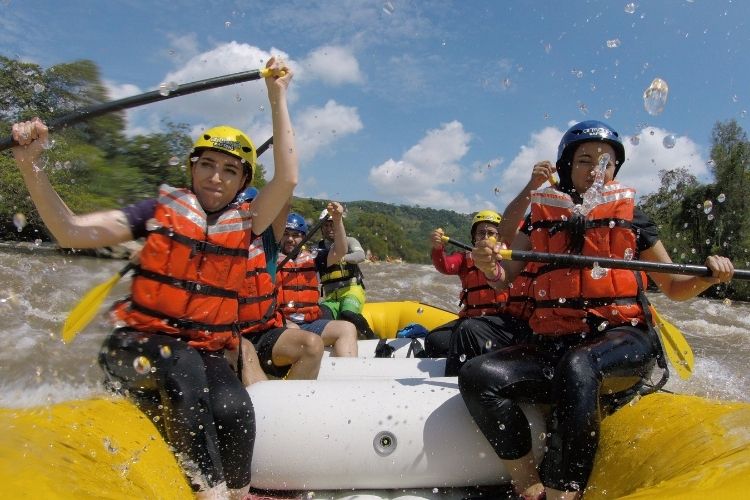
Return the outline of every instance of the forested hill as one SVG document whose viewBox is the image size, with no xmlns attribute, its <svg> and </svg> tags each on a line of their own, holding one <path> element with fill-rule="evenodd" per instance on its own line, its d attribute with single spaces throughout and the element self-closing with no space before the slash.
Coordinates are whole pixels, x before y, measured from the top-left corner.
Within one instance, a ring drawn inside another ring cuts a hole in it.
<svg viewBox="0 0 750 500">
<path fill-rule="evenodd" d="M 422 263 L 430 263 L 430 248 L 429 235 L 432 230 L 439 227 L 444 229 L 447 234 L 460 241 L 468 242 L 470 238 L 471 215 L 457 213 L 452 211 L 393 204 L 371 201 L 344 202 L 346 210 L 344 221 L 347 234 L 358 239 L 365 249 L 370 251 L 374 257 L 382 260 L 399 258 L 409 262 Z M 292 210 L 303 215 L 310 224 L 314 224 L 328 201 L 309 198 L 295 198 L 292 205 Z"/>
<path fill-rule="evenodd" d="M 81 214 L 102 209 L 120 207 L 155 195 L 157 187 L 162 181 L 177 186 L 188 185 L 187 155 L 192 143 L 189 125 L 166 122 L 158 132 L 130 137 L 125 134 L 125 116 L 121 113 L 113 113 L 56 132 L 39 168 L 45 171 L 53 186 L 74 213 Z M 750 145 L 745 129 L 734 119 L 716 123 L 711 131 L 710 182 L 701 182 L 685 167 L 659 171 L 660 185 L 658 190 L 641 198 L 639 205 L 658 227 L 660 240 L 674 261 L 680 263 L 703 263 L 709 255 L 718 254 L 731 258 L 738 269 L 750 267 Z M 7 137 L 13 122 L 38 116 L 45 120 L 109 99 L 97 67 L 90 61 L 73 61 L 48 68 L 0 56 L 0 96 L 4 97 L 0 111 L 0 136 Z M 358 239 L 375 257 L 429 263 L 429 232 L 440 226 L 452 237 L 468 243 L 471 216 L 450 211 L 366 201 L 346 203 L 348 214 L 345 221 L 347 232 Z M 9 152 L 0 153 L 0 240 L 49 241 L 43 224 Z M 710 288 L 708 293 L 720 297 L 750 299 L 750 282 L 734 279 L 730 284 Z M 292 207 L 314 224 L 328 200 L 296 198 Z M 261 188 L 266 181 L 262 162 L 252 183 Z"/>
</svg>

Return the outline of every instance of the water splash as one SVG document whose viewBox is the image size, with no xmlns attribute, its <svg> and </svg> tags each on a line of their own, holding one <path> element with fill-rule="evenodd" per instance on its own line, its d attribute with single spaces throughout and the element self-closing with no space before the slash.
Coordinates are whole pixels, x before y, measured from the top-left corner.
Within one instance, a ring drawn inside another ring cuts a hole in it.
<svg viewBox="0 0 750 500">
<path fill-rule="evenodd" d="M 667 101 L 669 88 L 666 82 L 660 78 L 655 78 L 644 92 L 643 97 L 645 110 L 651 115 L 654 116 L 661 114 L 663 111 Z"/>
<path fill-rule="evenodd" d="M 588 214 L 595 206 L 603 202 L 602 194 L 606 170 L 611 157 L 608 153 L 604 153 L 599 158 L 598 164 L 594 171 L 595 177 L 593 184 L 582 196 L 583 204 L 574 206 L 574 212 L 584 216 Z"/>
</svg>

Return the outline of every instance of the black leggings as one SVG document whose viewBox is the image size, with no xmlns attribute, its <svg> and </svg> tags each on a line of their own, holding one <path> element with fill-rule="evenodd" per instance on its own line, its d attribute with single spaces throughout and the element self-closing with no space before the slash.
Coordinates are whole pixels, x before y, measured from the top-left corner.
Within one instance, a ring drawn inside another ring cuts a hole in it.
<svg viewBox="0 0 750 500">
<path fill-rule="evenodd" d="M 489 352 L 504 348 L 523 341 L 531 332 L 527 322 L 519 320 L 507 314 L 470 317 L 459 320 L 454 329 L 449 339 L 449 351 L 447 356 L 445 376 L 457 376 L 464 363 L 473 358 Z"/>
<path fill-rule="evenodd" d="M 459 318 L 435 328 L 429 332 L 425 338 L 424 342 L 425 356 L 431 358 L 444 358 L 448 356 L 451 335 L 456 326 L 462 319 Z"/>
<path fill-rule="evenodd" d="M 510 460 L 521 458 L 531 451 L 532 441 L 528 421 L 517 403 L 541 403 L 554 405 L 554 422 L 548 442 L 548 450 L 540 467 L 541 479 L 545 486 L 564 491 L 584 490 L 590 475 L 599 438 L 600 414 L 600 391 L 603 381 L 634 383 L 648 376 L 653 366 L 657 351 L 651 334 L 636 327 L 620 326 L 597 335 L 591 339 L 583 339 L 578 335 L 569 335 L 564 338 L 546 339 L 535 336 L 529 343 L 513 346 L 483 355 L 466 362 L 459 375 L 459 388 L 470 414 L 500 458 Z"/>
<path fill-rule="evenodd" d="M 125 329 L 113 331 L 104 344 L 98 361 L 110 378 L 110 383 L 127 393 L 144 412 L 155 421 L 166 440 L 183 457 L 182 466 L 188 470 L 196 466 L 202 477 L 190 477 L 195 484 L 211 487 L 225 481 L 229 488 L 238 489 L 250 483 L 252 454 L 255 436 L 254 410 L 247 391 L 221 352 L 207 352 L 192 348 L 184 341 L 169 335 L 143 333 Z M 195 464 L 191 467 L 188 460 Z"/>
</svg>

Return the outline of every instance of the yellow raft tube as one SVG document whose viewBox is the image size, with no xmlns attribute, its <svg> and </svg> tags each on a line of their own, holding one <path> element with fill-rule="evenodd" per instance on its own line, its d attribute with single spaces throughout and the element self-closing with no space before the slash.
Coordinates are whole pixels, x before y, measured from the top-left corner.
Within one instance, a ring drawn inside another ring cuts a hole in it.
<svg viewBox="0 0 750 500">
<path fill-rule="evenodd" d="M 418 323 L 430 330 L 459 318 L 456 314 L 443 309 L 416 301 L 402 301 L 398 302 L 365 302 L 362 313 L 372 329 L 382 338 L 395 338 L 397 332 L 410 323 Z"/>
<path fill-rule="evenodd" d="M 191 498 L 192 493 L 176 461 L 151 421 L 127 401 L 98 399 L 21 409 L 0 409 L 0 484 L 5 498 L 161 498 Z M 750 404 L 714 401 L 699 397 L 659 393 L 636 400 L 602 422 L 600 446 L 585 499 L 642 498 L 744 498 L 750 490 Z M 369 304 L 364 314 L 375 329 L 390 336 L 410 322 L 417 322 L 430 329 L 455 318 L 454 314 L 417 302 Z"/>
</svg>

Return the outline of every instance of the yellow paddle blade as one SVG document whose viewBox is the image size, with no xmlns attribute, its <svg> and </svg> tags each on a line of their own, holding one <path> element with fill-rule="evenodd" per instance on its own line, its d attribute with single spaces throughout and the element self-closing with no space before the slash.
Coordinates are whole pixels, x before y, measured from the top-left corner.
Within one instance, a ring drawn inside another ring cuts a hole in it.
<svg viewBox="0 0 750 500">
<path fill-rule="evenodd" d="M 689 379 L 693 374 L 694 362 L 694 355 L 690 346 L 681 331 L 674 325 L 665 319 L 652 306 L 651 310 L 656 326 L 662 340 L 662 344 L 665 350 L 666 355 L 679 376 L 685 380 Z"/>
<path fill-rule="evenodd" d="M 92 320 L 98 312 L 101 305 L 108 295 L 111 290 L 124 274 L 131 268 L 130 264 L 115 275 L 110 278 L 105 282 L 98 285 L 89 291 L 72 310 L 64 323 L 62 331 L 62 338 L 65 343 L 70 343 Z"/>
</svg>

